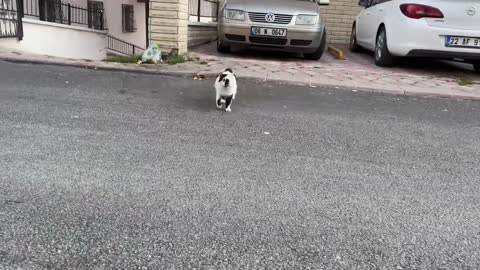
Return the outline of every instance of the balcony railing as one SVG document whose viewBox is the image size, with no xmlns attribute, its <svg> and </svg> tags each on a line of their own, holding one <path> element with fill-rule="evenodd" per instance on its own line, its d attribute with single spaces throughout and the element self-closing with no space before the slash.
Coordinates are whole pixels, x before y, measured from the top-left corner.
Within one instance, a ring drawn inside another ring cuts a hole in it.
<svg viewBox="0 0 480 270">
<path fill-rule="evenodd" d="M 124 41 L 112 36 L 108 35 L 108 49 L 115 52 L 125 55 L 142 55 L 145 49 L 137 46 L 131 43 Z"/>
<path fill-rule="evenodd" d="M 24 15 L 38 18 L 43 21 L 53 22 L 62 24 L 86 26 L 93 29 L 102 30 L 106 30 L 107 28 L 105 22 L 104 9 L 95 9 L 82 7 L 56 0 L 24 0 Z"/>
<path fill-rule="evenodd" d="M 190 21 L 203 22 L 217 22 L 218 20 L 219 0 L 189 0 L 189 9 Z"/>
</svg>

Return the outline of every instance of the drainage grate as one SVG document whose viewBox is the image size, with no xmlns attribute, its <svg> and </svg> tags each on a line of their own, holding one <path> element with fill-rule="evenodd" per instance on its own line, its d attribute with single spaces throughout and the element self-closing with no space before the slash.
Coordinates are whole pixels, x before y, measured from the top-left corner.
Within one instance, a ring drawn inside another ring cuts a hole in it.
<svg viewBox="0 0 480 270">
<path fill-rule="evenodd" d="M 313 40 L 291 40 L 290 43 L 290 45 L 295 46 L 307 46 L 311 45 L 312 41 Z"/>
</svg>

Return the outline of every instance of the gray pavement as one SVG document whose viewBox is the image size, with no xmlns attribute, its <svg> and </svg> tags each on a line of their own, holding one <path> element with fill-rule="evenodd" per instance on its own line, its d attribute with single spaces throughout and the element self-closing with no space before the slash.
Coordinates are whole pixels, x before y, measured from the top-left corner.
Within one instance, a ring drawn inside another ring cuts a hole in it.
<svg viewBox="0 0 480 270">
<path fill-rule="evenodd" d="M 324 88 L 310 88 L 241 80 L 238 97 L 228 114 L 215 109 L 212 82 L 173 77 L 109 72 L 75 68 L 0 62 L 0 269 L 480 269 L 480 102 L 437 98 L 419 98 Z"/>
</svg>

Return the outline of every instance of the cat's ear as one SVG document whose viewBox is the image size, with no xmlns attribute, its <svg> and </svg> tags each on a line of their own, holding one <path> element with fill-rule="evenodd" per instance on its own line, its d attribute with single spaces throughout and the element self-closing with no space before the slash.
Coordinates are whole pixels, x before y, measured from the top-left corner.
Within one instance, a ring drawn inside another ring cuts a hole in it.
<svg viewBox="0 0 480 270">
<path fill-rule="evenodd" d="M 225 71 L 228 72 L 232 73 L 233 75 L 233 72 L 231 68 L 226 68 Z"/>
<path fill-rule="evenodd" d="M 219 75 L 218 83 L 219 82 L 220 82 L 228 75 L 223 73 Z"/>
</svg>

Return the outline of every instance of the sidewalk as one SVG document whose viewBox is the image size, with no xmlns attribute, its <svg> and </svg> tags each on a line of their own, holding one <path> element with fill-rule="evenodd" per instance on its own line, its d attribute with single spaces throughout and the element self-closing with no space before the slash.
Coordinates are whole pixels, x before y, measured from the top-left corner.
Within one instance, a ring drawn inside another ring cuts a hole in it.
<svg viewBox="0 0 480 270">
<path fill-rule="evenodd" d="M 157 65 L 147 65 L 125 64 L 83 60 L 77 60 L 25 54 L 16 52 L 0 51 L 0 60 L 19 62 L 62 65 L 96 69 L 171 75 L 189 77 L 193 78 L 199 74 L 209 77 L 214 77 L 226 67 L 233 68 L 238 77 L 264 81 L 270 81 L 306 85 L 311 87 L 328 86 L 339 88 L 346 88 L 358 91 L 371 91 L 398 94 L 447 97 L 463 99 L 480 99 L 480 76 L 468 70 L 469 66 L 446 63 L 425 64 L 413 63 L 390 69 L 375 67 L 370 55 L 354 54 L 346 54 L 347 60 L 341 61 L 333 59 L 327 52 L 320 61 L 309 61 L 282 54 L 273 54 L 262 52 L 242 52 L 225 55 L 218 55 L 213 44 L 207 44 L 193 50 L 190 54 L 199 58 L 199 61 L 185 63 L 174 65 L 163 64 Z"/>
<path fill-rule="evenodd" d="M 343 87 L 359 90 L 364 90 L 412 95 L 452 97 L 457 98 L 480 99 L 480 75 L 474 73 L 472 65 L 446 62 L 431 62 L 433 61 L 404 63 L 397 68 L 381 68 L 374 65 L 373 56 L 365 54 L 350 54 L 346 48 L 341 48 L 346 54 L 346 60 L 342 61 L 335 59 L 326 52 L 320 61 L 314 61 L 304 60 L 297 57 L 263 52 L 238 52 L 231 54 L 219 55 L 215 49 L 215 44 L 209 44 L 195 49 L 192 53 L 202 59 L 207 59 L 210 68 L 218 70 L 225 66 L 233 67 L 240 77 L 253 77 L 265 80 L 276 80 L 309 85 L 323 85 Z"/>
</svg>

